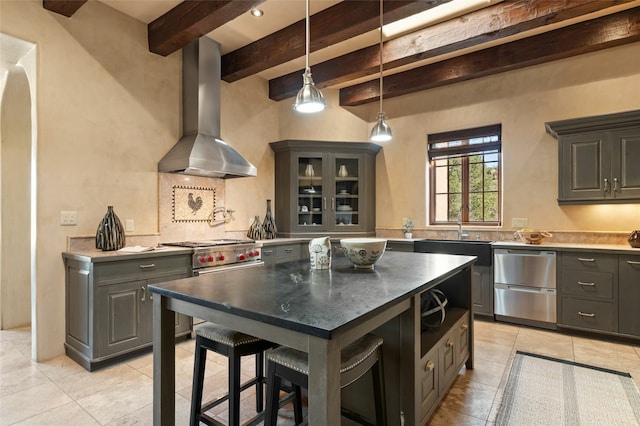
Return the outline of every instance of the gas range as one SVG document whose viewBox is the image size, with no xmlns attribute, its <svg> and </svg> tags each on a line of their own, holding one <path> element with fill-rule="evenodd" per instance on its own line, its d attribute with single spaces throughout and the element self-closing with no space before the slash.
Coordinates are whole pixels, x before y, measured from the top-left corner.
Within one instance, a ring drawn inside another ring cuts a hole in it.
<svg viewBox="0 0 640 426">
<path fill-rule="evenodd" d="M 163 245 L 170 246 L 187 247 L 193 249 L 192 262 L 193 275 L 198 275 L 225 270 L 232 268 L 248 266 L 258 266 L 263 264 L 261 257 L 261 251 L 254 240 L 244 240 L 220 239 L 219 240 L 189 241 L 162 243 Z"/>
</svg>

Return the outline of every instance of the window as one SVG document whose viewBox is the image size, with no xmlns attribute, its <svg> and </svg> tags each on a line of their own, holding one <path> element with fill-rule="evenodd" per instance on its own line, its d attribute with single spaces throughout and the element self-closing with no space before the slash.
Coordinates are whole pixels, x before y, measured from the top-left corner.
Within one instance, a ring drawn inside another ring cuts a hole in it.
<svg viewBox="0 0 640 426">
<path fill-rule="evenodd" d="M 463 224 L 484 225 L 499 225 L 501 220 L 500 200 L 501 196 L 500 186 L 501 164 L 501 124 L 483 127 L 428 135 L 428 154 L 430 169 L 430 224 L 446 224 L 457 223 L 460 219 Z"/>
</svg>

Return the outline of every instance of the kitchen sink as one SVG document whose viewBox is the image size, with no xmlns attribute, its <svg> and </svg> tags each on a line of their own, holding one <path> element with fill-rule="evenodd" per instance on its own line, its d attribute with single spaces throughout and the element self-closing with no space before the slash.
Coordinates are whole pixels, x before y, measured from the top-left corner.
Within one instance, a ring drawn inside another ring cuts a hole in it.
<svg viewBox="0 0 640 426">
<path fill-rule="evenodd" d="M 438 253 L 458 255 L 466 255 L 477 256 L 476 266 L 492 266 L 492 252 L 491 245 L 492 241 L 474 240 L 448 240 L 426 239 L 415 241 L 414 248 L 414 252 L 431 253 Z"/>
</svg>

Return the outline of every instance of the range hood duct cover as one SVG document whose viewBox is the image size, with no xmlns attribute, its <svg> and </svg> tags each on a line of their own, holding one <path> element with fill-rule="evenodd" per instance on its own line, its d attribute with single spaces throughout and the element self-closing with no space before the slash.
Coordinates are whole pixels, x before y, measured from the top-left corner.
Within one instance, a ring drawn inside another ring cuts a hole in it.
<svg viewBox="0 0 640 426">
<path fill-rule="evenodd" d="M 257 169 L 234 149 L 222 140 L 220 136 L 221 60 L 219 44 L 210 38 L 204 36 L 183 48 L 183 136 L 173 148 L 158 162 L 158 171 L 219 178 L 231 178 L 253 176 L 257 176 Z"/>
</svg>

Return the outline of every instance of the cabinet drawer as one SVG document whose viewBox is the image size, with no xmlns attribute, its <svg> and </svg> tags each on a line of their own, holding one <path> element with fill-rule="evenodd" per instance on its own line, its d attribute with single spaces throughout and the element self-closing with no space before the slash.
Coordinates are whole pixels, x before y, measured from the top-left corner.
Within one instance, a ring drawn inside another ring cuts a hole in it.
<svg viewBox="0 0 640 426">
<path fill-rule="evenodd" d="M 301 244 L 290 244 L 288 245 L 282 245 L 276 247 L 276 257 L 278 262 L 284 261 L 295 260 L 300 259 L 301 255 Z"/>
<path fill-rule="evenodd" d="M 593 297 L 611 299 L 613 298 L 613 274 L 608 272 L 596 272 L 580 270 L 562 269 L 561 290 L 562 293 L 576 295 L 585 297 Z"/>
<path fill-rule="evenodd" d="M 420 383 L 421 395 L 420 418 L 423 419 L 431 412 L 438 399 L 439 394 L 438 383 L 438 348 L 436 347 L 423 356 L 420 363 Z"/>
<path fill-rule="evenodd" d="M 613 304 L 608 302 L 577 299 L 563 297 L 561 300 L 561 314 L 562 324 L 572 326 L 588 329 L 598 330 L 611 332 L 615 331 Z"/>
<path fill-rule="evenodd" d="M 190 276 L 192 267 L 191 263 L 192 259 L 190 254 L 183 255 L 156 257 L 150 257 L 146 259 L 122 260 L 105 262 L 94 264 L 94 280 L 99 284 L 126 281 L 134 279 L 148 279 L 173 275 L 179 275 Z"/>
<path fill-rule="evenodd" d="M 589 252 L 562 252 L 561 259 L 561 268 L 586 271 L 607 272 L 614 272 L 617 267 L 617 260 L 615 255 Z"/>
</svg>

